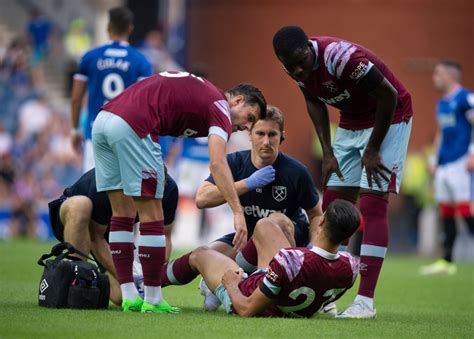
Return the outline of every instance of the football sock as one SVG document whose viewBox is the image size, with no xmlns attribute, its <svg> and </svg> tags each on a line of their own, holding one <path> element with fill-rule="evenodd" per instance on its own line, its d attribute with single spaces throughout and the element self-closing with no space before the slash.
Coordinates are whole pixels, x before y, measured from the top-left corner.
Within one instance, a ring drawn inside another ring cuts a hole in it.
<svg viewBox="0 0 474 339">
<path fill-rule="evenodd" d="M 457 232 L 456 226 L 456 222 L 454 217 L 450 217 L 452 218 L 442 218 L 442 222 L 444 231 L 443 252 L 443 257 L 446 261 L 451 262 L 452 260 L 452 256 L 453 248 Z"/>
<path fill-rule="evenodd" d="M 166 259 L 166 243 L 164 233 L 164 229 L 163 220 L 159 221 L 147 222 L 141 222 L 140 227 L 139 248 L 138 250 L 143 272 L 145 296 L 145 301 L 156 306 L 162 301 L 161 290 L 161 276 Z"/>
<path fill-rule="evenodd" d="M 247 273 L 253 273 L 257 269 L 258 261 L 258 257 L 256 248 L 254 243 L 252 239 L 250 239 L 245 246 L 242 251 L 237 253 L 235 260 L 240 267 Z"/>
<path fill-rule="evenodd" d="M 135 300 L 139 295 L 133 283 L 133 251 L 134 247 L 133 242 L 133 218 L 119 217 L 112 216 L 110 226 L 109 244 L 115 269 L 117 273 L 117 278 L 121 286 L 122 296 L 125 299 Z"/>
<path fill-rule="evenodd" d="M 443 229 L 444 234 L 443 247 L 443 257 L 446 261 L 451 262 L 452 260 L 452 252 L 456 236 L 456 224 L 455 220 L 456 212 L 456 206 L 452 204 L 440 203 L 439 206 L 439 211 L 441 218 Z"/>
<path fill-rule="evenodd" d="M 467 226 L 470 233 L 470 234 L 474 236 L 474 219 L 472 215 L 471 207 L 471 203 L 470 202 L 466 202 L 464 203 L 460 203 L 456 206 L 459 213 L 464 220 Z"/>
<path fill-rule="evenodd" d="M 196 278 L 200 274 L 192 269 L 189 263 L 189 258 L 192 252 L 189 252 L 181 257 L 171 261 L 166 265 L 163 271 L 162 276 L 162 286 L 164 287 L 170 285 L 182 285 L 187 284 Z"/>
<path fill-rule="evenodd" d="M 339 199 L 345 200 L 350 202 L 354 204 L 356 204 L 356 200 L 354 200 L 351 196 L 334 191 L 328 190 L 326 190 L 323 195 L 322 208 L 323 212 L 325 212 L 327 208 L 334 200 Z"/>
<path fill-rule="evenodd" d="M 365 227 L 361 247 L 360 270 L 361 280 L 358 294 L 369 298 L 373 298 L 377 282 L 387 249 L 389 232 L 388 227 L 388 219 L 387 215 L 388 205 L 388 200 L 381 196 L 370 193 L 363 193 L 360 198 L 360 209 L 364 219 Z"/>
</svg>

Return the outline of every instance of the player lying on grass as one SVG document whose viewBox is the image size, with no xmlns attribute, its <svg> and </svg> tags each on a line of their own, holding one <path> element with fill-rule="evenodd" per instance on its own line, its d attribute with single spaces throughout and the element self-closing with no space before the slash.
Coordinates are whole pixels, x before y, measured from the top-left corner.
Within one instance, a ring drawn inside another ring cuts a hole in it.
<svg viewBox="0 0 474 339">
<path fill-rule="evenodd" d="M 357 208 L 351 203 L 338 199 L 329 205 L 320 224 L 311 236 L 311 247 L 291 247 L 292 238 L 288 238 L 281 228 L 269 219 L 262 219 L 255 227 L 253 238 L 258 254 L 258 270 L 246 278 L 236 262 L 224 255 L 208 247 L 201 247 L 190 254 L 190 266 L 201 273 L 208 287 L 219 299 L 228 313 L 233 313 L 246 317 L 254 316 L 279 317 L 287 316 L 302 317 L 311 317 L 326 305 L 338 299 L 353 285 L 358 273 L 358 261 L 346 252 L 336 252 L 340 243 L 351 236 L 358 228 L 360 220 Z"/>
<path fill-rule="evenodd" d="M 292 243 L 304 247 L 309 243 L 309 233 L 319 225 L 322 214 L 321 204 L 312 179 L 307 169 L 297 160 L 279 151 L 280 144 L 284 139 L 284 122 L 283 113 L 276 107 L 268 105 L 265 117 L 255 122 L 250 131 L 251 149 L 230 154 L 227 158 L 235 183 L 236 190 L 245 215 L 249 240 L 257 222 L 262 219 L 268 219 L 277 224 L 294 239 Z M 235 233 L 231 233 L 211 243 L 209 247 L 237 261 L 246 271 L 251 272 L 256 269 L 257 259 L 255 247 L 250 239 L 241 252 L 236 252 L 232 244 Z M 192 269 L 189 264 L 189 253 L 169 263 L 162 277 L 162 286 L 187 284 L 193 280 L 199 273 Z M 217 206 L 225 203 L 224 197 L 215 183 L 212 175 L 199 187 L 196 198 L 196 202 L 199 208 L 208 208 Z M 303 208 L 308 216 L 304 214 Z"/>
<path fill-rule="evenodd" d="M 61 197 L 49 203 L 49 213 L 52 229 L 55 236 L 59 241 L 66 241 L 85 254 L 92 252 L 97 260 L 109 274 L 111 289 L 110 299 L 114 304 L 121 305 L 122 297 L 108 242 L 110 220 L 113 213 L 106 192 L 96 192 L 95 168 L 83 174 L 72 186 L 65 189 Z M 164 220 L 164 230 L 166 238 L 166 257 L 168 258 L 172 248 L 171 239 L 171 233 L 178 201 L 178 187 L 171 176 L 166 175 L 166 179 L 163 202 Z"/>
</svg>

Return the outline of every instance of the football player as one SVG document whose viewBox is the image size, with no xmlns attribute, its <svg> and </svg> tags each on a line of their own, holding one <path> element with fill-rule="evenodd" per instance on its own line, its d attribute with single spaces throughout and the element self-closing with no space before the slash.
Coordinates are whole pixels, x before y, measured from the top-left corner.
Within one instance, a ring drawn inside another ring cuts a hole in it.
<svg viewBox="0 0 474 339">
<path fill-rule="evenodd" d="M 472 213 L 474 157 L 474 145 L 472 139 L 472 124 L 474 120 L 474 93 L 461 86 L 461 65 L 453 61 L 445 60 L 436 65 L 433 74 L 434 86 L 442 95 L 437 104 L 436 114 L 439 127 L 439 134 L 437 138 L 437 161 L 434 169 L 435 177 L 435 195 L 439 205 L 439 209 L 444 231 L 443 258 L 430 265 L 421 268 L 421 274 L 434 274 L 439 273 L 456 274 L 457 268 L 453 261 L 452 254 L 457 232 L 455 219 L 456 215 L 462 216 L 472 236 L 474 233 L 474 221 Z"/>
<path fill-rule="evenodd" d="M 118 7 L 109 10 L 109 21 L 107 30 L 110 42 L 89 51 L 81 58 L 78 71 L 74 76 L 71 98 L 71 105 L 72 123 L 71 138 L 74 149 L 79 153 L 84 145 L 83 160 L 83 172 L 87 171 L 95 166 L 92 150 L 91 131 L 93 123 L 102 105 L 119 94 L 126 88 L 136 82 L 152 74 L 152 66 L 142 54 L 135 49 L 129 46 L 128 39 L 133 29 L 133 14 L 127 7 Z M 88 96 L 87 119 L 83 132 L 79 127 L 79 121 L 83 99 L 87 89 Z"/>
<path fill-rule="evenodd" d="M 258 255 L 258 270 L 246 278 L 236 262 L 224 255 L 207 247 L 198 248 L 191 254 L 190 263 L 193 268 L 201 273 L 210 291 L 217 296 L 228 313 L 234 313 L 244 317 L 258 316 L 275 317 L 291 316 L 296 317 L 311 317 L 326 305 L 338 299 L 353 285 L 358 273 L 358 261 L 346 252 L 338 252 L 338 247 L 342 241 L 350 237 L 360 225 L 359 211 L 354 205 L 346 201 L 338 199 L 332 202 L 328 207 L 321 222 L 311 235 L 311 247 L 291 247 L 292 240 L 280 228 L 269 220 L 257 224 L 253 237 Z"/>
<path fill-rule="evenodd" d="M 360 195 L 360 209 L 365 225 L 361 249 L 361 281 L 356 301 L 338 316 L 348 318 L 374 318 L 376 314 L 373 301 L 376 285 L 388 245 L 388 196 L 390 192 L 398 193 L 412 124 L 412 107 L 410 94 L 381 59 L 368 49 L 360 45 L 334 37 L 318 36 L 309 38 L 301 28 L 296 26 L 285 26 L 274 35 L 273 45 L 276 56 L 289 76 L 295 80 L 303 93 L 309 114 L 314 124 L 323 152 L 323 163 L 322 178 L 325 189 L 323 197 L 323 211 L 336 199 L 343 199 L 355 203 Z M 340 121 L 332 147 L 327 104 L 340 110 Z"/>
<path fill-rule="evenodd" d="M 96 179 L 98 191 L 107 191 L 113 213 L 111 221 L 110 243 L 114 264 L 122 290 L 124 311 L 135 311 L 159 313 L 178 311 L 163 300 L 161 289 L 161 275 L 165 259 L 165 238 L 163 232 L 163 214 L 161 201 L 164 187 L 164 167 L 158 138 L 162 135 L 181 137 L 199 137 L 208 136 L 208 143 L 211 171 L 218 186 L 233 212 L 236 234 L 232 242 L 238 251 L 246 244 L 247 230 L 242 208 L 239 202 L 225 154 L 227 140 L 233 131 L 249 129 L 252 124 L 266 113 L 266 102 L 260 90 L 250 84 L 241 84 L 224 93 L 207 80 L 185 72 L 162 72 L 134 84 L 102 107 L 94 123 L 92 133 L 93 148 L 96 165 Z M 139 256 L 143 271 L 145 300 L 141 299 L 133 283 L 132 267 L 133 259 L 133 221 L 138 210 L 140 222 Z"/>
</svg>

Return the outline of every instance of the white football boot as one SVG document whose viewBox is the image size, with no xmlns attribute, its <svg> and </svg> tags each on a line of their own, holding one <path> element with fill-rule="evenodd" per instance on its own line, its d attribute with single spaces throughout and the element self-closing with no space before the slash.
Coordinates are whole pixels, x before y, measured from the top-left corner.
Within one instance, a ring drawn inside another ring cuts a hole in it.
<svg viewBox="0 0 474 339">
<path fill-rule="evenodd" d="M 335 317 L 337 314 L 337 307 L 335 303 L 333 301 L 322 308 L 319 312 L 321 314 L 327 314 Z"/>
<path fill-rule="evenodd" d="M 356 300 L 350 305 L 348 307 L 345 311 L 341 312 L 336 315 L 336 318 L 361 319 L 374 319 L 376 316 L 376 309 L 371 307 L 364 302 L 360 300 Z"/>
<path fill-rule="evenodd" d="M 216 311 L 219 307 L 221 304 L 220 300 L 212 293 L 205 282 L 203 278 L 201 278 L 199 285 L 200 292 L 203 297 L 204 295 L 204 303 L 203 307 L 205 311 Z"/>
</svg>

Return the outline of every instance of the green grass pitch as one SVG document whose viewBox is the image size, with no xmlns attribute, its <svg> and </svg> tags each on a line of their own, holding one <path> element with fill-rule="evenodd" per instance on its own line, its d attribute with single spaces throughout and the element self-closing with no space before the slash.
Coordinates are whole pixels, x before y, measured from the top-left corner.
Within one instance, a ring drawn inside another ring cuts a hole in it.
<svg viewBox="0 0 474 339">
<path fill-rule="evenodd" d="M 205 313 L 202 309 L 202 300 L 197 287 L 198 279 L 184 287 L 169 287 L 164 290 L 165 298 L 174 305 L 183 307 L 180 315 L 123 314 L 118 307 L 110 306 L 109 310 L 89 311 L 46 309 L 37 307 L 37 290 L 42 268 L 35 263 L 40 255 L 49 251 L 51 244 L 26 241 L 1 241 L 0 249 L 0 338 L 193 338 L 325 338 L 329 337 L 348 338 L 358 337 L 383 338 L 391 337 L 402 338 L 408 337 L 427 338 L 474 338 L 474 263 L 461 263 L 455 276 L 422 277 L 417 274 L 418 267 L 428 261 L 412 257 L 389 256 L 383 268 L 376 295 L 377 320 L 339 320 L 322 317 L 307 319 L 266 319 L 258 318 L 246 319 L 225 315 L 222 310 L 215 313 Z M 338 303 L 338 308 L 342 309 L 352 301 L 356 291 L 354 287 Z"/>
</svg>

